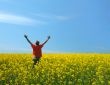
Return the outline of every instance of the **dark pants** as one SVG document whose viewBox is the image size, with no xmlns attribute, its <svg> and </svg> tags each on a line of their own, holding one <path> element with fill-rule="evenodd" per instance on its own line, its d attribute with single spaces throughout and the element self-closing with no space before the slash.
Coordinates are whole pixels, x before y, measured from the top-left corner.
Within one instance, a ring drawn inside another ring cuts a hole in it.
<svg viewBox="0 0 110 85">
<path fill-rule="evenodd" d="M 41 57 L 37 57 L 33 58 L 33 63 L 34 61 L 33 66 L 34 68 L 34 64 L 35 66 L 38 62 L 39 64 L 40 58 Z"/>
</svg>

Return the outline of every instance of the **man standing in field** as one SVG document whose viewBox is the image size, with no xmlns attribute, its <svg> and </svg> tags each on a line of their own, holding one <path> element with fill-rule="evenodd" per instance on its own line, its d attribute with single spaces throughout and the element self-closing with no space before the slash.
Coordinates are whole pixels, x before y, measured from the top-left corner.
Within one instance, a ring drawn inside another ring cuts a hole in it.
<svg viewBox="0 0 110 85">
<path fill-rule="evenodd" d="M 35 64 L 36 66 L 36 63 L 39 63 L 39 61 L 42 56 L 42 48 L 46 42 L 50 39 L 50 37 L 49 35 L 47 39 L 44 43 L 40 44 L 41 43 L 37 40 L 35 44 L 34 44 L 29 40 L 27 35 L 24 35 L 24 36 L 31 46 L 33 50 L 33 62 L 34 60 L 33 66 L 33 68 Z"/>
</svg>

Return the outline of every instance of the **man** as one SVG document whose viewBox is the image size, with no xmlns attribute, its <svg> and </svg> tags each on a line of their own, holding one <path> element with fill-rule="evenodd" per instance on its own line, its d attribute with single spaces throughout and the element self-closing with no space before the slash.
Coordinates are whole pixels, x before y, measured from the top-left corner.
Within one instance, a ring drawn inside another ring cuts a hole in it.
<svg viewBox="0 0 110 85">
<path fill-rule="evenodd" d="M 24 36 L 31 46 L 33 50 L 33 62 L 34 60 L 33 66 L 33 68 L 35 64 L 36 66 L 36 63 L 39 63 L 39 61 L 42 56 L 42 48 L 46 42 L 50 39 L 50 37 L 49 35 L 47 39 L 44 43 L 40 44 L 41 43 L 37 40 L 35 44 L 34 44 L 29 40 L 27 35 L 24 35 Z"/>
</svg>

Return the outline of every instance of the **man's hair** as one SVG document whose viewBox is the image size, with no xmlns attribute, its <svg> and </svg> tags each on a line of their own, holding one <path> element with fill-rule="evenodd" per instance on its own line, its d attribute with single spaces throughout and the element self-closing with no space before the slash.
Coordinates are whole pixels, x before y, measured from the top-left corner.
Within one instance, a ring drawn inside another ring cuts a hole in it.
<svg viewBox="0 0 110 85">
<path fill-rule="evenodd" d="M 41 43 L 37 40 L 35 44 L 38 45 Z"/>
</svg>

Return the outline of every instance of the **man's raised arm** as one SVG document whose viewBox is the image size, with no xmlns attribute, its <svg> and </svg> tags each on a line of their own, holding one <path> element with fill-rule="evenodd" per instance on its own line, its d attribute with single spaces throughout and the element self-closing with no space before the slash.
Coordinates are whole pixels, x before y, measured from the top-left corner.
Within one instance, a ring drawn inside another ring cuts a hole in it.
<svg viewBox="0 0 110 85">
<path fill-rule="evenodd" d="M 24 35 L 24 36 L 28 42 L 28 43 L 32 45 L 32 42 L 28 39 L 27 35 Z"/>
<path fill-rule="evenodd" d="M 50 38 L 50 36 L 48 36 L 47 40 L 42 44 L 43 46 L 46 42 L 47 44 L 47 42 Z"/>
</svg>

